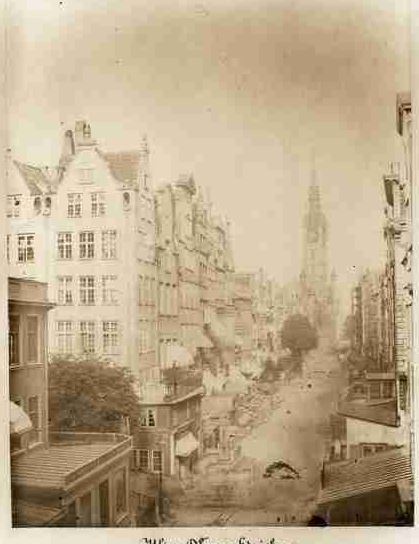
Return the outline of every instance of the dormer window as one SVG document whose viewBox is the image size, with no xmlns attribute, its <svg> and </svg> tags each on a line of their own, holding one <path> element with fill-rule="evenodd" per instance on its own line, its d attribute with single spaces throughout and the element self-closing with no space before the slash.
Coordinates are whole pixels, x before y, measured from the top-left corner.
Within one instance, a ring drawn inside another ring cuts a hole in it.
<svg viewBox="0 0 419 544">
<path fill-rule="evenodd" d="M 21 195 L 10 195 L 8 196 L 7 207 L 7 217 L 19 217 L 20 215 L 21 203 Z"/>
<path fill-rule="evenodd" d="M 128 192 L 124 192 L 123 195 L 123 209 L 126 211 L 130 209 L 130 195 Z"/>
</svg>

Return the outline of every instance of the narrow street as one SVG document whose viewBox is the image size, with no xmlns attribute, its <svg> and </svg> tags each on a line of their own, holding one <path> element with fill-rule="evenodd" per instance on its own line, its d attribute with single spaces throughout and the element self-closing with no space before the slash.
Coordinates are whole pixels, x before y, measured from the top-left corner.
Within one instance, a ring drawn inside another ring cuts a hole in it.
<svg viewBox="0 0 419 544">
<path fill-rule="evenodd" d="M 200 484 L 184 505 L 175 505 L 172 513 L 174 525 L 243 525 L 302 524 L 306 522 L 315 506 L 320 483 L 320 472 L 324 451 L 329 416 L 333 411 L 336 397 L 342 386 L 343 379 L 336 356 L 321 350 L 317 350 L 307 356 L 304 362 L 303 376 L 280 386 L 279 395 L 268 421 L 257 426 L 241 441 L 241 462 L 244 469 L 235 473 L 225 472 L 219 467 L 219 482 L 219 494 L 214 501 L 205 501 L 206 485 L 211 486 L 209 479 L 206 483 L 204 474 L 200 478 Z M 265 470 L 272 462 L 283 461 L 298 472 L 298 479 L 284 479 L 274 474 L 270 477 L 264 477 Z"/>
</svg>

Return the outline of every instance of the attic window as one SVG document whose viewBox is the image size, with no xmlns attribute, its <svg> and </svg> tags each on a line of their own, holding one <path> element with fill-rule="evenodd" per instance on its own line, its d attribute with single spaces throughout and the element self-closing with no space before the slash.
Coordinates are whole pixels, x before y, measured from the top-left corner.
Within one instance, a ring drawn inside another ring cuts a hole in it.
<svg viewBox="0 0 419 544">
<path fill-rule="evenodd" d="M 7 207 L 7 217 L 19 217 L 20 215 L 21 195 L 10 195 L 8 196 Z"/>
<path fill-rule="evenodd" d="M 51 209 L 51 199 L 50 197 L 46 197 L 45 200 L 45 204 L 44 215 L 50 215 Z"/>
<path fill-rule="evenodd" d="M 40 213 L 41 209 L 41 199 L 38 195 L 34 200 L 34 210 L 36 215 L 38 215 Z"/>
<path fill-rule="evenodd" d="M 128 192 L 124 192 L 123 195 L 123 206 L 124 210 L 129 210 L 130 208 L 130 195 Z"/>
</svg>

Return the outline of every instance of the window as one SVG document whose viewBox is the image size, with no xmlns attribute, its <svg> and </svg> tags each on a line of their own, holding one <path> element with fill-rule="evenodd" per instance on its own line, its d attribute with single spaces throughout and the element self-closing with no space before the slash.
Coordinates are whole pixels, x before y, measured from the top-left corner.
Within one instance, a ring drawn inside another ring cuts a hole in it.
<svg viewBox="0 0 419 544">
<path fill-rule="evenodd" d="M 73 305 L 73 280 L 72 276 L 57 276 L 58 288 L 58 294 L 57 299 L 59 305 Z"/>
<path fill-rule="evenodd" d="M 378 383 L 371 383 L 370 386 L 370 399 L 379 399 L 381 398 L 380 391 L 380 384 Z"/>
<path fill-rule="evenodd" d="M 7 262 L 10 263 L 10 235 L 7 235 L 6 238 L 6 250 Z"/>
<path fill-rule="evenodd" d="M 156 425 L 156 417 L 155 410 L 150 408 L 146 409 L 142 409 L 140 412 L 140 425 L 144 427 L 155 427 Z"/>
<path fill-rule="evenodd" d="M 95 305 L 95 280 L 94 276 L 80 276 L 79 280 L 80 292 L 80 304 L 85 305 Z"/>
<path fill-rule="evenodd" d="M 81 343 L 81 347 L 83 352 L 88 353 L 95 353 L 95 325 L 94 321 L 81 321 L 80 323 Z"/>
<path fill-rule="evenodd" d="M 33 428 L 31 432 L 31 440 L 36 442 L 39 440 L 40 422 L 39 404 L 39 400 L 38 396 L 31 396 L 28 400 L 28 414 L 32 423 Z"/>
<path fill-rule="evenodd" d="M 41 199 L 38 195 L 34 200 L 34 212 L 37 216 L 41 211 L 42 203 L 41 200 Z"/>
<path fill-rule="evenodd" d="M 100 217 L 105 215 L 106 206 L 105 197 L 105 193 L 101 192 L 97 192 L 99 193 L 91 193 L 91 213 L 92 217 Z"/>
<path fill-rule="evenodd" d="M 103 321 L 103 349 L 104 353 L 108 354 L 115 353 L 119 346 L 118 323 L 115 321 Z"/>
<path fill-rule="evenodd" d="M 115 287 L 115 283 L 118 277 L 114 275 L 109 275 L 107 276 L 102 276 L 102 303 L 106 305 L 111 305 L 118 304 L 117 290 Z"/>
<path fill-rule="evenodd" d="M 81 168 L 78 170 L 79 180 L 81 184 L 88 184 L 92 183 L 93 173 L 93 169 L 91 168 Z"/>
<path fill-rule="evenodd" d="M 126 476 L 125 469 L 121 469 L 116 473 L 115 478 L 115 487 L 116 493 L 115 502 L 116 516 L 118 517 L 125 513 L 127 509 L 126 492 Z"/>
<path fill-rule="evenodd" d="M 70 321 L 56 321 L 57 341 L 57 348 L 59 353 L 64 354 L 72 353 L 73 349 L 73 323 Z"/>
<path fill-rule="evenodd" d="M 393 398 L 394 394 L 394 389 L 393 382 L 389 381 L 384 381 L 382 386 L 383 388 L 382 392 L 383 396 L 383 398 L 387 399 L 389 398 Z"/>
<path fill-rule="evenodd" d="M 9 195 L 7 198 L 7 217 L 20 217 L 21 201 L 22 195 Z"/>
<path fill-rule="evenodd" d="M 374 453 L 374 449 L 372 446 L 368 445 L 363 445 L 362 450 L 362 454 L 364 457 L 372 455 Z"/>
<path fill-rule="evenodd" d="M 51 212 L 51 204 L 52 202 L 50 197 L 46 197 L 45 200 L 44 215 L 49 216 Z"/>
<path fill-rule="evenodd" d="M 162 452 L 158 450 L 153 450 L 152 455 L 152 466 L 153 464 L 152 470 L 155 472 L 162 472 Z"/>
<path fill-rule="evenodd" d="M 103 230 L 102 233 L 102 259 L 116 259 L 116 252 L 117 230 Z"/>
<path fill-rule="evenodd" d="M 82 193 L 71 193 L 67 195 L 67 214 L 69 218 L 80 218 L 82 215 Z"/>
<path fill-rule="evenodd" d="M 130 209 L 130 195 L 128 192 L 124 192 L 123 195 L 123 209 L 126 211 Z"/>
<path fill-rule="evenodd" d="M 20 364 L 20 347 L 19 343 L 20 339 L 20 319 L 18 315 L 10 315 L 9 318 L 9 360 L 10 366 L 15 366 Z"/>
<path fill-rule="evenodd" d="M 94 232 L 90 231 L 84 231 L 79 233 L 79 259 L 94 259 Z"/>
<path fill-rule="evenodd" d="M 59 232 L 57 238 L 57 253 L 58 259 L 68 260 L 72 259 L 72 233 L 68 232 Z"/>
<path fill-rule="evenodd" d="M 27 357 L 29 363 L 38 363 L 39 343 L 38 318 L 39 316 L 27 316 Z"/>
<path fill-rule="evenodd" d="M 141 320 L 140 322 L 139 337 L 139 352 L 142 353 L 147 352 L 149 347 L 149 337 L 147 329 L 147 325 L 146 321 Z"/>
<path fill-rule="evenodd" d="M 149 469 L 149 451 L 144 449 L 139 449 L 141 450 L 136 450 L 137 456 L 137 466 L 141 469 L 139 470 L 148 471 Z"/>
<path fill-rule="evenodd" d="M 18 262 L 34 262 L 34 234 L 22 234 L 18 236 Z"/>
</svg>

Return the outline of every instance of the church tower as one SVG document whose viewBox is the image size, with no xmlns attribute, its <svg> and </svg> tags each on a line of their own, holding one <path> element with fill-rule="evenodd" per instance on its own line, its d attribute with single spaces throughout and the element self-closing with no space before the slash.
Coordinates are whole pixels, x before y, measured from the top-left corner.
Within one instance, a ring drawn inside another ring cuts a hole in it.
<svg viewBox="0 0 419 544">
<path fill-rule="evenodd" d="M 300 280 L 302 311 L 309 319 L 313 326 L 317 329 L 320 336 L 329 336 L 334 326 L 334 314 L 333 307 L 334 303 L 331 299 L 331 276 L 329 268 L 328 249 L 328 226 L 326 217 L 322 209 L 319 186 L 317 182 L 315 169 L 313 167 L 308 194 L 308 209 L 304 218 L 303 231 L 303 259 Z"/>
</svg>

